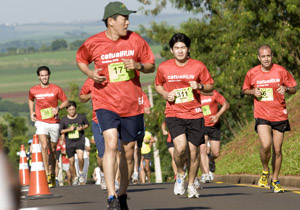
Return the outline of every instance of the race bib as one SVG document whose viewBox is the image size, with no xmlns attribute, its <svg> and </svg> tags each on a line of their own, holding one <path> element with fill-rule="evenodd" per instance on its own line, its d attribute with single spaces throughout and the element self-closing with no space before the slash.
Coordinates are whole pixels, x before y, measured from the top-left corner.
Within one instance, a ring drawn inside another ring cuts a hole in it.
<svg viewBox="0 0 300 210">
<path fill-rule="evenodd" d="M 120 63 L 112 63 L 108 65 L 108 69 L 109 73 L 110 82 L 114 82 L 127 81 L 135 77 L 135 72 L 133 70 L 129 70 L 126 68 L 125 67 L 123 62 L 118 62 Z"/>
<path fill-rule="evenodd" d="M 78 139 L 79 137 L 79 131 L 77 130 L 73 130 L 75 131 L 68 132 L 68 138 L 71 139 Z"/>
<path fill-rule="evenodd" d="M 176 89 L 175 92 L 176 96 L 175 94 L 175 104 L 187 102 L 195 100 L 194 99 L 194 98 L 193 94 L 192 89 L 191 87 L 187 87 L 187 88 Z"/>
<path fill-rule="evenodd" d="M 202 111 L 204 116 L 210 115 L 211 113 L 211 111 L 209 105 L 204 105 L 206 106 L 202 106 Z"/>
<path fill-rule="evenodd" d="M 271 88 L 260 88 L 261 94 L 262 96 L 257 100 L 262 101 L 273 101 L 273 89 Z"/>
<path fill-rule="evenodd" d="M 53 117 L 54 115 L 52 113 L 52 108 L 50 107 L 51 108 L 41 109 L 40 111 L 42 119 L 48 119 Z"/>
</svg>

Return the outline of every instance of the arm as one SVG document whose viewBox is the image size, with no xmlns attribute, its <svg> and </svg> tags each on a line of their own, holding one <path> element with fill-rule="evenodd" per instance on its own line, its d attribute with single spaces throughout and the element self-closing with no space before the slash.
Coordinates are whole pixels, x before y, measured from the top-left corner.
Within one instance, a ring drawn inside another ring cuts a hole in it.
<svg viewBox="0 0 300 210">
<path fill-rule="evenodd" d="M 97 69 L 93 70 L 93 71 L 89 69 L 88 65 L 84 63 L 77 63 L 78 68 L 85 74 L 90 78 L 94 80 L 95 82 L 100 83 L 106 80 L 106 77 L 102 75 L 103 76 L 99 75 L 98 76 L 98 72 L 102 70 L 103 69 Z"/>
<path fill-rule="evenodd" d="M 242 92 L 244 92 L 244 94 L 248 95 L 252 95 L 256 97 L 257 98 L 261 97 L 261 90 L 260 92 L 259 88 L 255 88 L 253 89 L 246 89 Z"/>
<path fill-rule="evenodd" d="M 198 89 L 202 91 L 203 92 L 208 93 L 212 92 L 214 88 L 212 84 L 204 84 L 198 83 L 195 81 L 190 81 L 189 83 L 193 90 L 198 90 Z"/>
<path fill-rule="evenodd" d="M 151 73 L 155 71 L 155 65 L 151 63 L 144 63 L 144 64 L 136 62 L 132 59 L 123 59 L 124 65 L 127 69 L 133 70 L 137 70 L 142 72 L 145 73 Z"/>
<path fill-rule="evenodd" d="M 165 91 L 163 86 L 159 85 L 155 85 L 155 90 L 166 100 L 170 102 L 173 102 L 175 99 L 175 93 L 174 91 L 168 92 Z"/>
<path fill-rule="evenodd" d="M 67 99 L 66 101 L 62 102 L 59 106 L 52 108 L 52 111 L 53 115 L 57 115 L 59 111 L 60 110 L 66 107 L 67 107 L 68 103 L 69 103 Z"/>
<path fill-rule="evenodd" d="M 86 94 L 88 95 L 80 95 L 79 98 L 81 103 L 85 103 L 89 101 L 91 98 L 91 94 Z"/>
<path fill-rule="evenodd" d="M 219 118 L 228 110 L 230 106 L 228 102 L 226 101 L 225 101 L 221 108 L 216 115 L 213 115 L 209 117 L 211 122 L 215 123 L 218 122 Z"/>
<path fill-rule="evenodd" d="M 296 92 L 296 87 L 292 87 L 282 86 L 278 84 L 278 88 L 277 90 L 279 94 L 284 95 L 286 93 L 291 94 L 295 94 Z"/>
<path fill-rule="evenodd" d="M 168 135 L 168 131 L 166 129 L 166 124 L 164 123 L 162 123 L 161 127 L 163 135 Z"/>
<path fill-rule="evenodd" d="M 30 115 L 31 120 L 34 122 L 36 121 L 36 115 L 33 109 L 34 109 L 34 101 L 33 101 L 29 99 L 28 103 L 29 107 Z"/>
</svg>

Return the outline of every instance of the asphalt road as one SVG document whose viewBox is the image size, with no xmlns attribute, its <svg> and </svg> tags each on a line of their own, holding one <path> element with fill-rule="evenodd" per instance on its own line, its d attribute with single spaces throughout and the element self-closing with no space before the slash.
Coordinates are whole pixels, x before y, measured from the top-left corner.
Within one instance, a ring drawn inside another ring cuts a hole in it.
<svg viewBox="0 0 300 210">
<path fill-rule="evenodd" d="M 249 185 L 234 185 L 219 183 L 203 184 L 203 189 L 199 191 L 200 198 L 189 199 L 185 196 L 177 196 L 173 195 L 173 183 L 161 183 L 163 184 L 130 185 L 128 191 L 128 205 L 130 210 L 194 210 L 203 209 L 226 210 L 289 210 L 300 209 L 300 191 L 288 191 L 284 193 L 273 193 L 269 188 L 261 188 Z M 86 185 L 82 186 L 67 186 L 50 189 L 51 193 L 58 198 L 29 200 L 22 197 L 21 202 L 21 210 L 105 210 L 107 197 L 106 192 L 101 190 L 99 186 L 93 185 Z"/>
</svg>

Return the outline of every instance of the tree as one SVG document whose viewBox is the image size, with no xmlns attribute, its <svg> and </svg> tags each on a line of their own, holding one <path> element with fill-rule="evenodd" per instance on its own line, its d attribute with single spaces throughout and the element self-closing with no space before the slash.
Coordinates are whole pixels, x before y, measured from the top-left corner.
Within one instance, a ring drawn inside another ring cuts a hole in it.
<svg viewBox="0 0 300 210">
<path fill-rule="evenodd" d="M 67 40 L 61 39 L 57 39 L 55 40 L 51 43 L 51 47 L 52 51 L 56 51 L 62 49 L 66 49 L 68 46 L 67 42 L 65 41 Z"/>
<path fill-rule="evenodd" d="M 78 50 L 79 47 L 83 44 L 85 40 L 77 40 L 75 41 L 70 43 L 70 50 Z"/>
</svg>

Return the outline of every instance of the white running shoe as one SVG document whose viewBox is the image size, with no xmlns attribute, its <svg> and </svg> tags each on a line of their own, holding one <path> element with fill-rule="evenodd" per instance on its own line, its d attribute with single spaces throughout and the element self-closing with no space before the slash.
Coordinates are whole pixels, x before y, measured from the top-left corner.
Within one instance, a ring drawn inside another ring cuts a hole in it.
<svg viewBox="0 0 300 210">
<path fill-rule="evenodd" d="M 119 182 L 116 180 L 115 181 L 115 191 L 117 192 L 119 190 L 120 186 Z"/>
<path fill-rule="evenodd" d="M 79 173 L 79 181 L 80 185 L 84 185 L 85 183 L 85 179 L 83 173 Z"/>
<path fill-rule="evenodd" d="M 211 183 L 212 182 L 209 174 L 205 174 L 205 183 Z"/>
<path fill-rule="evenodd" d="M 197 176 L 194 181 L 194 185 L 197 190 L 199 190 L 203 189 L 200 183 L 200 180 Z"/>
<path fill-rule="evenodd" d="M 196 189 L 194 184 L 192 185 L 188 185 L 187 192 L 188 199 L 189 198 L 199 198 L 200 196 L 200 195 Z"/>
<path fill-rule="evenodd" d="M 174 185 L 174 194 L 177 195 L 183 195 L 185 191 L 184 186 L 184 182 L 185 176 L 183 175 L 177 174 L 176 179 L 176 181 Z"/>
<path fill-rule="evenodd" d="M 206 174 L 202 174 L 200 180 L 201 183 L 207 183 L 205 182 L 206 178 Z"/>
<path fill-rule="evenodd" d="M 102 190 L 106 190 L 107 189 L 105 180 L 104 173 L 101 173 L 100 176 L 101 181 L 100 179 L 100 185 Z"/>
<path fill-rule="evenodd" d="M 214 180 L 214 173 L 210 171 L 209 170 L 209 175 L 211 182 Z"/>
<path fill-rule="evenodd" d="M 138 172 L 134 172 L 132 176 L 132 182 L 133 184 L 137 184 L 138 182 Z"/>
<path fill-rule="evenodd" d="M 78 184 L 78 177 L 77 176 L 73 179 L 72 186 L 77 186 Z"/>
</svg>

